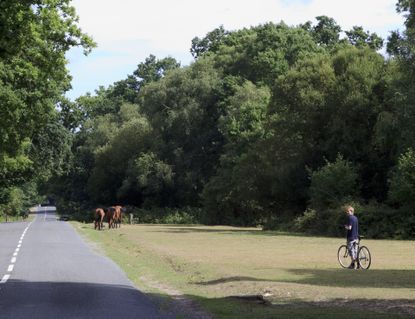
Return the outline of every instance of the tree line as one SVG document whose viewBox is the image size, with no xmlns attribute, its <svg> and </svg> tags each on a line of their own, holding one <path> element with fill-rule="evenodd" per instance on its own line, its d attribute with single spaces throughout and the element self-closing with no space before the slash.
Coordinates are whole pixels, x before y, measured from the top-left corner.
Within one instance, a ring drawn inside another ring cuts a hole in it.
<svg viewBox="0 0 415 319">
<path fill-rule="evenodd" d="M 202 38 L 194 37 L 189 48 L 195 60 L 187 67 L 170 57 L 160 59 L 151 55 L 124 79 L 71 101 L 61 98 L 69 77 L 62 61 L 62 68 L 50 88 L 36 87 L 40 92 L 28 92 L 29 81 L 22 86 L 29 96 L 20 101 L 19 116 L 28 108 L 38 106 L 47 116 L 38 111 L 32 114 L 30 132 L 22 134 L 18 125 L 8 133 L 0 132 L 4 141 L 18 135 L 20 146 L 2 153 L 1 168 L 10 159 L 15 160 L 16 178 L 12 188 L 1 185 L 0 189 L 5 193 L 35 184 L 39 192 L 54 197 L 61 210 L 83 217 L 94 206 L 115 203 L 126 205 L 143 221 L 243 225 L 261 225 L 266 229 L 281 229 L 331 235 L 342 234 L 342 206 L 351 203 L 356 207 L 364 232 L 371 237 L 413 238 L 415 234 L 415 163 L 414 142 L 415 96 L 413 51 L 415 47 L 414 1 L 399 0 L 396 10 L 405 16 L 404 32 L 392 31 L 386 40 L 358 26 L 346 31 L 327 15 L 296 26 L 272 22 L 231 32 L 220 26 Z M 71 46 L 80 45 L 89 50 L 95 44 L 77 28 L 78 32 L 68 39 L 57 56 Z M 6 79 L 0 86 L 1 92 L 18 92 Z M 4 195 L 0 202 L 7 205 Z"/>
</svg>

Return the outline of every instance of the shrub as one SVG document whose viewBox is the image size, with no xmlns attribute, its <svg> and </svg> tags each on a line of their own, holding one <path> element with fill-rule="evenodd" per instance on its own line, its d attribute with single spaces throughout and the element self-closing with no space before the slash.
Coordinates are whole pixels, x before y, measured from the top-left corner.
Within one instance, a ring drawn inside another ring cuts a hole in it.
<svg viewBox="0 0 415 319">
<path fill-rule="evenodd" d="M 405 153 L 400 156 L 397 167 L 393 172 L 390 180 L 389 199 L 394 203 L 400 206 L 404 205 L 408 205 L 415 206 L 415 153 L 412 149 L 408 149 Z"/>
<path fill-rule="evenodd" d="M 355 169 L 351 163 L 343 159 L 343 158 L 340 154 L 334 163 L 326 162 L 326 165 L 319 169 L 310 173 L 311 184 L 309 191 L 311 207 L 316 208 L 326 208 L 324 207 L 334 208 L 338 207 L 354 198 L 357 194 L 358 184 L 358 175 Z"/>
<path fill-rule="evenodd" d="M 308 209 L 301 215 L 294 219 L 293 226 L 294 231 L 309 233 L 311 232 L 312 233 L 316 231 L 315 226 L 319 221 L 318 216 L 315 210 L 313 209 Z"/>
<path fill-rule="evenodd" d="M 156 208 L 146 209 L 130 206 L 132 207 L 127 207 L 127 211 L 126 216 L 132 213 L 134 222 L 156 224 L 196 224 L 200 222 L 200 218 L 201 212 L 200 208 L 189 207 L 179 208 Z"/>
</svg>

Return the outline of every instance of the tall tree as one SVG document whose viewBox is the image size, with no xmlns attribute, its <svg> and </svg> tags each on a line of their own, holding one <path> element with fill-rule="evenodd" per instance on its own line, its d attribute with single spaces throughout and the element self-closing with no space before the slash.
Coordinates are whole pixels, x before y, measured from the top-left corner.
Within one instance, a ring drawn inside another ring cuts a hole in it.
<svg viewBox="0 0 415 319">
<path fill-rule="evenodd" d="M 2 105 L 0 112 L 1 123 L 0 128 L 0 170 L 4 179 L 21 172 L 22 176 L 36 159 L 31 157 L 25 150 L 33 141 L 33 136 L 38 136 L 43 127 L 55 116 L 55 106 L 62 95 L 70 86 L 70 78 L 66 65 L 65 53 L 73 46 L 82 46 L 86 54 L 94 45 L 93 41 L 81 31 L 77 23 L 78 19 L 73 8 L 70 4 L 70 0 L 32 0 L 19 1 L 5 0 L 0 2 L 0 98 Z"/>
</svg>

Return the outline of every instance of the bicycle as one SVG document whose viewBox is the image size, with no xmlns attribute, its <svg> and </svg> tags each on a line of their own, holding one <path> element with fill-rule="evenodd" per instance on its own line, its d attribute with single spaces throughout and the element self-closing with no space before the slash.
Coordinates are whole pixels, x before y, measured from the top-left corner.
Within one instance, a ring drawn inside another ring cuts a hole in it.
<svg viewBox="0 0 415 319">
<path fill-rule="evenodd" d="M 369 268 L 371 264 L 371 255 L 369 249 L 365 246 L 360 246 L 360 242 L 362 237 L 364 236 L 359 236 L 358 241 L 353 244 L 358 246 L 357 247 L 357 255 L 358 267 L 365 270 L 369 269 Z M 337 255 L 340 265 L 344 268 L 348 268 L 351 264 L 351 259 L 347 245 L 344 245 L 344 244 L 339 247 Z"/>
</svg>

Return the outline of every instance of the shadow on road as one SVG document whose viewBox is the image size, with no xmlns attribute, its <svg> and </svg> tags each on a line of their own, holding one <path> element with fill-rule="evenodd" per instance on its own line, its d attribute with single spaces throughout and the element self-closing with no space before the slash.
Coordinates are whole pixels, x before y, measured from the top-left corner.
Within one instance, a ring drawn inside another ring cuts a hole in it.
<svg viewBox="0 0 415 319">
<path fill-rule="evenodd" d="M 182 304 L 174 305 L 174 301 L 168 301 L 167 295 L 155 294 L 144 294 L 129 286 L 122 286 L 102 284 L 63 282 L 29 282 L 12 280 L 0 286 L 0 318 L 21 319 L 53 319 L 57 318 L 76 319 L 134 319 L 138 318 L 149 319 L 171 319 L 175 318 L 200 319 L 214 318 L 209 315 L 191 315 L 180 312 Z M 210 309 L 224 317 L 245 319 L 258 318 L 294 318 L 315 319 L 320 318 L 353 319 L 378 319 L 407 318 L 415 315 L 415 300 L 358 299 L 352 300 L 336 299 L 317 302 L 303 302 L 296 300 L 270 300 L 273 302 L 259 302 L 254 298 L 246 300 L 234 297 L 208 298 L 186 295 L 182 297 L 196 301 L 199 304 Z M 240 277 L 242 278 L 227 278 L 231 280 L 254 280 L 254 278 Z"/>
<path fill-rule="evenodd" d="M 131 287 L 103 284 L 63 282 L 30 282 L 14 280 L 10 280 L 0 286 L 0 318 L 27 319 L 68 318 L 87 319 L 120 318 L 124 319 L 141 318 L 177 318 L 173 314 L 166 311 L 161 311 L 159 301 L 146 295 Z"/>
</svg>

